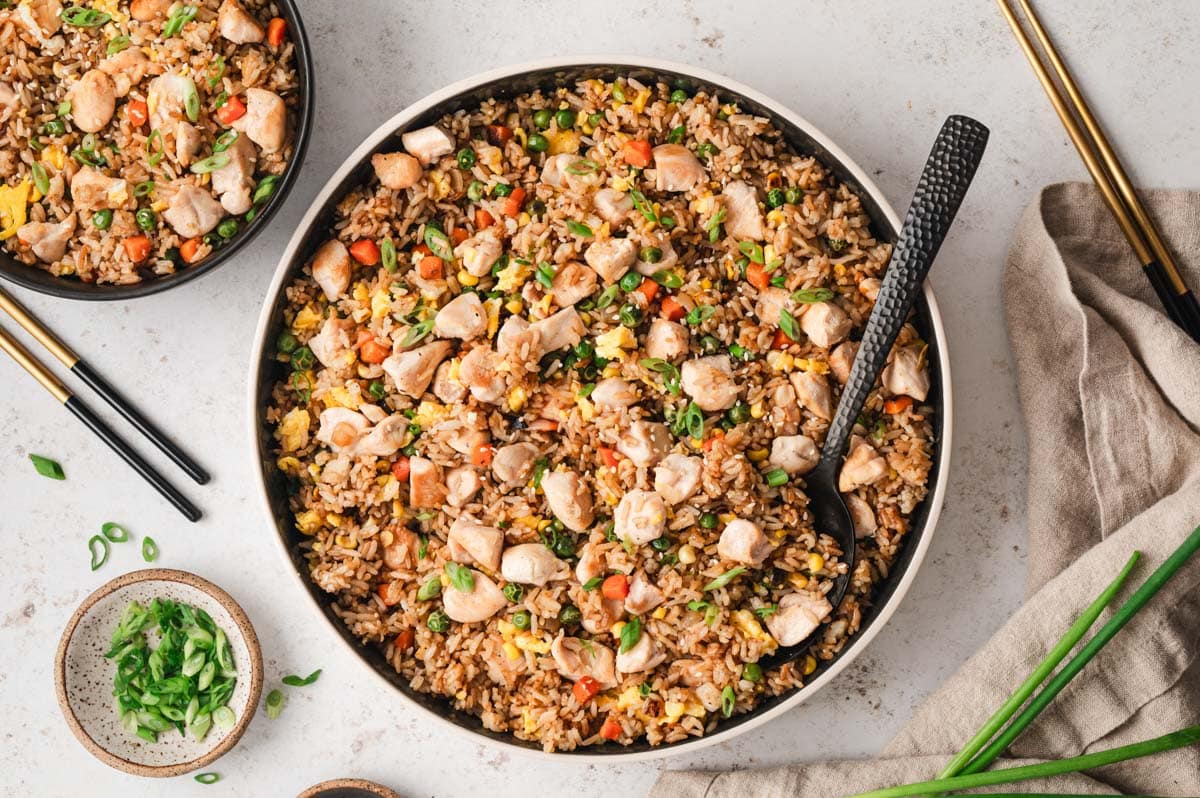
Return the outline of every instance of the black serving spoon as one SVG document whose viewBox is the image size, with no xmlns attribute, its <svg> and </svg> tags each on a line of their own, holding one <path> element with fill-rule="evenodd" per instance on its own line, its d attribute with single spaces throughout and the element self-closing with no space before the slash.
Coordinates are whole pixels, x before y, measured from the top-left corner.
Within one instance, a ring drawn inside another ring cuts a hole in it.
<svg viewBox="0 0 1200 798">
<path fill-rule="evenodd" d="M 947 118 L 936 139 L 919 180 L 863 335 L 848 379 L 826 437 L 818 466 L 806 476 L 806 490 L 815 531 L 831 536 L 842 550 L 847 573 L 838 576 L 827 598 L 836 610 L 845 596 L 855 565 L 855 534 L 852 519 L 837 485 L 845 449 L 868 394 L 872 391 L 894 343 L 922 289 L 923 282 L 956 215 L 985 150 L 989 132 L 984 125 L 969 117 L 956 115 Z M 797 645 L 780 648 L 761 662 L 765 667 L 775 667 L 794 660 L 806 652 L 819 633 L 815 632 Z"/>
</svg>

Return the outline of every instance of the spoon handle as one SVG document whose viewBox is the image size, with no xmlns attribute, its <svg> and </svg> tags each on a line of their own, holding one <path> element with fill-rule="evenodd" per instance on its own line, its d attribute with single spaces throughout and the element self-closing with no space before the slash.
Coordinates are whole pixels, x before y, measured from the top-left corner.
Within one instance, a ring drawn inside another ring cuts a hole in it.
<svg viewBox="0 0 1200 798">
<path fill-rule="evenodd" d="M 936 139 L 919 180 L 891 259 L 883 277 L 876 302 L 866 325 L 858 351 L 823 448 L 820 466 L 837 474 L 847 442 L 867 397 L 873 388 L 895 341 L 921 291 L 922 284 L 954 219 L 983 155 L 990 131 L 983 124 L 966 116 L 956 115 L 947 118 Z"/>
</svg>

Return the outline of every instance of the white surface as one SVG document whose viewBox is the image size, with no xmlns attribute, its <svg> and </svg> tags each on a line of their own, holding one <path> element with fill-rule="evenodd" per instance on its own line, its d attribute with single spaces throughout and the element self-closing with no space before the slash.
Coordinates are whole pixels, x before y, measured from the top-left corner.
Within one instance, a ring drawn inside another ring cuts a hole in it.
<svg viewBox="0 0 1200 798">
<path fill-rule="evenodd" d="M 748 767 L 873 753 L 902 726 L 914 707 L 963 661 L 1020 602 L 1024 570 L 1024 449 L 1000 302 L 1000 279 L 1009 237 L 1019 214 L 1044 183 L 1086 176 L 993 4 L 918 0 L 908 2 L 686 3 L 649 12 L 636 2 L 510 4 L 357 2 L 345 4 L 307 1 L 304 6 L 317 64 L 320 107 L 304 177 L 275 224 L 240 261 L 168 294 L 123 305 L 67 303 L 17 291 L 20 298 L 154 415 L 217 474 L 210 487 L 184 487 L 208 512 L 199 526 L 185 522 L 10 362 L 0 360 L 0 536 L 6 545 L 9 592 L 0 604 L 0 794 L 127 796 L 132 794 L 287 796 L 328 777 L 354 775 L 387 782 L 407 795 L 531 794 L 638 795 L 648 788 L 660 768 Z M 947 113 L 969 113 L 993 128 L 992 146 L 934 273 L 954 360 L 957 420 L 954 467 L 943 519 L 929 559 L 899 613 L 859 661 L 813 701 L 735 742 L 667 763 L 613 767 L 514 759 L 437 729 L 400 705 L 322 626 L 298 626 L 309 615 L 280 563 L 249 488 L 251 464 L 242 461 L 244 374 L 258 306 L 279 252 L 317 187 L 364 135 L 406 103 L 459 78 L 495 65 L 570 52 L 604 50 L 655 55 L 713 68 L 790 105 L 843 145 L 902 210 L 938 126 Z M 89 572 L 86 539 L 109 519 L 156 538 L 163 552 L 159 564 L 198 572 L 230 591 L 249 613 L 261 637 L 269 684 L 285 673 L 326 669 L 316 686 L 289 691 L 283 717 L 271 722 L 260 712 L 240 745 L 211 768 L 224 774 L 220 787 L 201 788 L 187 776 L 159 786 L 113 772 L 84 752 L 57 713 L 51 676 L 54 647 L 68 616 L 88 592 L 116 574 L 142 565 L 136 544 L 118 548 L 102 571 Z M 1140 183 L 1194 188 L 1200 181 L 1193 145 L 1200 133 L 1200 104 L 1193 86 L 1200 64 L 1200 6 L 1186 0 L 1106 4 L 1058 0 L 1044 14 Z M 62 484 L 39 478 L 26 457 L 32 451 L 58 458 L 69 474 Z"/>
</svg>

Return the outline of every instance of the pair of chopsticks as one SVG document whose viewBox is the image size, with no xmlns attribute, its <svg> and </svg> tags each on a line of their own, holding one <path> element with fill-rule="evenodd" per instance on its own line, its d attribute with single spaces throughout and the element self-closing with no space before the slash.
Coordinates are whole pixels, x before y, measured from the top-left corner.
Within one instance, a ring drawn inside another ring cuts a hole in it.
<svg viewBox="0 0 1200 798">
<path fill-rule="evenodd" d="M 0 288 L 0 308 L 58 360 L 76 375 L 197 483 L 203 485 L 209 481 L 209 475 L 147 419 L 96 371 L 4 291 Z M 200 519 L 202 512 L 64 385 L 44 364 L 39 361 L 5 329 L 0 326 L 0 347 L 188 519 L 194 522 Z"/>
<path fill-rule="evenodd" d="M 1078 87 L 1028 0 L 1017 0 L 1062 87 L 1057 85 L 1007 0 L 996 1 L 1092 177 L 1142 266 L 1145 273 L 1170 318 L 1194 340 L 1200 342 L 1200 305 L 1180 274 L 1176 262 L 1138 196 L 1099 123 L 1084 100 Z"/>
</svg>

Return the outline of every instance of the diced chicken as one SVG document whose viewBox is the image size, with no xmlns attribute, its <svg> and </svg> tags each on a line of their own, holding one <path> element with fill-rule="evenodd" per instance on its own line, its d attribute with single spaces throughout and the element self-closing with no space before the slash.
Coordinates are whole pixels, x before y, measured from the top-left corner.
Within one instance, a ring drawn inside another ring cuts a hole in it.
<svg viewBox="0 0 1200 798">
<path fill-rule="evenodd" d="M 930 380 L 927 367 L 920 351 L 913 347 L 900 347 L 893 351 L 892 360 L 884 369 L 882 375 L 883 384 L 892 394 L 909 396 L 918 401 L 924 401 L 927 397 L 930 386 Z"/>
<path fill-rule="evenodd" d="M 149 74 L 161 74 L 163 67 L 151 61 L 144 51 L 137 47 L 129 47 L 105 58 L 99 63 L 98 68 L 112 78 L 117 97 L 126 97 L 133 86 L 138 84 Z"/>
<path fill-rule="evenodd" d="M 612 284 L 621 278 L 637 260 L 637 246 L 631 239 L 610 238 L 593 243 L 589 246 L 584 255 L 586 261 L 607 284 Z"/>
<path fill-rule="evenodd" d="M 317 440 L 329 446 L 336 453 L 351 452 L 363 434 L 371 427 L 370 422 L 361 414 L 348 408 L 334 406 L 323 410 L 319 419 L 319 428 L 316 436 Z"/>
<path fill-rule="evenodd" d="M 662 271 L 671 269 L 679 260 L 678 256 L 669 237 L 665 234 L 650 235 L 647 246 L 658 250 L 658 255 L 650 260 L 642 260 L 642 250 L 639 250 L 638 259 L 634 266 L 635 271 L 646 276 L 652 277 Z"/>
<path fill-rule="evenodd" d="M 332 316 L 324 322 L 320 332 L 308 341 L 308 345 L 314 355 L 320 363 L 328 368 L 338 369 L 346 366 L 346 355 L 351 350 L 352 344 L 350 334 L 355 328 L 354 322 L 349 319 L 342 319 Z"/>
<path fill-rule="evenodd" d="M 388 417 L 387 411 L 375 404 L 363 403 L 359 405 L 358 410 L 374 424 L 378 424 Z"/>
<path fill-rule="evenodd" d="M 760 527 L 755 523 L 742 519 L 735 519 L 727 524 L 722 532 L 717 545 L 717 552 L 722 558 L 755 567 L 759 567 L 772 550 L 772 546 Z"/>
<path fill-rule="evenodd" d="M 617 450 L 639 467 L 650 467 L 655 465 L 667 455 L 672 445 L 672 439 L 669 431 L 665 424 L 640 420 L 632 423 L 626 432 L 619 437 L 616 446 Z"/>
<path fill-rule="evenodd" d="M 413 131 L 405 132 L 401 137 L 402 145 L 408 153 L 414 156 L 424 165 L 429 165 L 442 156 L 451 153 L 454 149 L 454 141 L 452 137 L 440 128 L 436 126 L 429 126 Z"/>
<path fill-rule="evenodd" d="M 800 325 L 803 331 L 815 345 L 825 348 L 831 348 L 847 338 L 853 324 L 845 311 L 831 301 L 809 304 L 800 318 Z"/>
<path fill-rule="evenodd" d="M 782 288 L 774 287 L 769 287 L 760 290 L 755 306 L 755 313 L 761 324 L 776 327 L 780 326 L 781 312 L 787 308 L 790 300 L 790 295 L 788 291 Z"/>
<path fill-rule="evenodd" d="M 616 657 L 616 667 L 618 672 L 625 674 L 636 673 L 651 670 L 666 659 L 666 653 L 652 638 L 649 633 L 643 631 L 638 641 L 632 648 L 625 652 L 618 653 Z"/>
<path fill-rule="evenodd" d="M 454 250 L 454 254 L 462 263 L 464 269 L 478 278 L 487 275 L 492 267 L 503 253 L 503 246 L 498 233 L 490 226 L 458 244 Z"/>
<path fill-rule="evenodd" d="M 858 344 L 852 341 L 844 341 L 833 349 L 828 359 L 831 372 L 841 385 L 846 385 L 857 353 Z"/>
<path fill-rule="evenodd" d="M 265 153 L 274 153 L 281 149 L 285 140 L 287 116 L 286 105 L 280 96 L 270 91 L 256 88 L 247 88 L 245 92 L 246 113 L 231 124 L 233 128 L 246 135 Z"/>
<path fill-rule="evenodd" d="M 520 485 L 525 483 L 531 475 L 534 464 L 539 454 L 538 446 L 527 442 L 521 442 L 501 447 L 494 453 L 491 466 L 493 474 L 499 482 L 509 485 Z"/>
<path fill-rule="evenodd" d="M 101 209 L 131 209 L 135 203 L 126 180 L 111 178 L 89 166 L 82 166 L 72 178 L 70 184 L 71 197 L 76 211 L 86 212 Z"/>
<path fill-rule="evenodd" d="M 400 414 L 395 414 L 384 419 L 377 424 L 364 436 L 359 440 L 353 451 L 355 455 L 368 455 L 378 457 L 392 457 L 403 447 L 411 442 L 412 436 L 408 429 L 409 421 L 406 417 Z"/>
<path fill-rule="evenodd" d="M 323 244 L 315 253 L 312 260 L 311 269 L 314 280 L 322 290 L 326 298 L 331 302 L 337 301 L 347 289 L 351 280 L 352 268 L 351 258 L 347 249 L 339 239 L 331 239 Z"/>
<path fill-rule="evenodd" d="M 498 586 L 489 578 L 479 571 L 471 570 L 473 581 L 473 589 L 469 592 L 463 592 L 452 586 L 443 591 L 442 596 L 444 609 L 448 617 L 459 623 L 483 622 L 508 605 L 507 600 Z"/>
<path fill-rule="evenodd" d="M 551 512 L 568 528 L 577 532 L 586 530 L 594 519 L 593 498 L 582 478 L 576 473 L 571 471 L 550 471 L 543 476 L 541 486 Z"/>
<path fill-rule="evenodd" d="M 453 345 L 446 341 L 436 341 L 412 350 L 391 355 L 382 363 L 382 368 L 392 379 L 398 391 L 415 399 L 423 394 L 431 381 L 435 370 L 451 351 Z"/>
<path fill-rule="evenodd" d="M 593 168 L 579 170 L 576 165 L 581 163 L 581 156 L 571 153 L 548 156 L 543 167 L 541 178 L 541 182 L 556 188 L 566 188 L 578 194 L 582 194 L 599 185 L 604 178 L 601 172 Z"/>
<path fill-rule="evenodd" d="M 92 133 L 100 131 L 109 123 L 115 113 L 116 88 L 109 75 L 98 69 L 92 69 L 84 73 L 68 94 L 71 102 L 71 120 L 81 130 Z"/>
<path fill-rule="evenodd" d="M 173 72 L 168 72 L 153 79 L 147 89 L 147 101 L 151 126 L 160 130 L 169 131 L 174 130 L 175 123 L 187 119 L 186 106 L 187 98 L 196 90 L 194 81 L 190 78 Z"/>
<path fill-rule="evenodd" d="M 513 315 L 508 317 L 500 328 L 496 337 L 497 352 L 504 357 L 514 357 L 523 361 L 536 359 L 539 355 L 540 349 L 540 333 L 531 329 L 531 325 L 521 316 Z"/>
<path fill-rule="evenodd" d="M 711 712 L 715 712 L 721 708 L 724 702 L 722 690 L 710 682 L 697 685 L 694 692 L 696 696 L 707 711 Z"/>
<path fill-rule="evenodd" d="M 418 536 L 413 532 L 402 526 L 397 525 L 392 531 L 393 542 L 383 548 L 382 555 L 385 566 L 392 570 L 398 570 L 414 566 L 417 562 L 420 543 Z"/>
<path fill-rule="evenodd" d="M 478 473 L 471 466 L 461 466 L 452 469 L 446 473 L 447 501 L 453 507 L 461 507 L 469 503 L 483 486 L 482 480 Z"/>
<path fill-rule="evenodd" d="M 672 505 L 685 501 L 695 494 L 700 485 L 703 462 L 701 458 L 675 453 L 666 456 L 655 468 L 654 490 Z"/>
<path fill-rule="evenodd" d="M 635 386 L 620 377 L 610 377 L 597 382 L 589 399 L 598 407 L 608 409 L 617 409 L 629 407 L 637 403 L 639 397 Z"/>
<path fill-rule="evenodd" d="M 140 22 L 149 22 L 159 18 L 165 18 L 174 0 L 133 0 L 130 4 L 130 13 L 132 17 Z"/>
<path fill-rule="evenodd" d="M 862 486 L 873 484 L 888 473 L 888 465 L 886 459 L 879 455 L 872 445 L 860 436 L 852 436 L 850 449 L 839 475 L 839 490 L 843 493 L 848 493 Z"/>
<path fill-rule="evenodd" d="M 614 533 L 619 539 L 627 541 L 635 545 L 643 545 L 662 536 L 667 523 L 667 507 L 662 497 L 656 493 L 644 490 L 633 490 L 626 493 L 619 502 L 614 514 Z"/>
<path fill-rule="evenodd" d="M 791 384 L 785 382 L 778 385 L 771 393 L 771 406 L 769 419 L 774 435 L 792 435 L 797 431 L 801 417 L 800 409 L 797 403 L 795 392 Z"/>
<path fill-rule="evenodd" d="M 486 444 L 490 437 L 487 431 L 481 429 L 460 417 L 452 417 L 444 421 L 437 423 L 431 430 L 438 440 L 444 441 L 455 451 L 461 454 L 472 454 L 482 445 Z"/>
<path fill-rule="evenodd" d="M 696 403 L 705 412 L 723 411 L 733 406 L 741 390 L 733 378 L 731 361 L 728 355 L 715 355 L 686 361 L 681 368 L 681 387 Z"/>
<path fill-rule="evenodd" d="M 189 167 L 194 157 L 200 150 L 203 140 L 199 130 L 190 123 L 182 120 L 175 123 L 174 135 L 175 143 L 175 160 L 183 167 Z M 250 195 L 247 190 L 247 201 Z M 253 145 L 250 146 L 253 151 Z"/>
<path fill-rule="evenodd" d="M 860 282 L 858 287 L 860 292 L 873 303 L 877 301 L 878 295 L 881 285 L 881 280 L 878 278 L 866 278 Z"/>
<path fill-rule="evenodd" d="M 498 404 L 503 400 L 506 388 L 505 378 L 498 370 L 501 357 L 484 344 L 476 347 L 460 359 L 459 378 L 468 389 L 473 397 L 479 401 L 490 404 Z"/>
<path fill-rule="evenodd" d="M 758 204 L 758 198 L 754 187 L 742 181 L 734 181 L 725 186 L 722 194 L 726 213 L 724 224 L 726 234 L 738 239 L 761 241 L 765 238 L 762 214 Z"/>
<path fill-rule="evenodd" d="M 530 329 L 538 334 L 542 352 L 546 353 L 556 351 L 577 345 L 586 331 L 586 327 L 574 307 L 567 307 L 546 318 L 535 322 L 530 325 Z"/>
<path fill-rule="evenodd" d="M 608 633 L 613 625 L 624 616 L 624 605 L 623 600 L 602 598 L 598 611 L 588 605 L 582 606 L 583 615 L 581 623 L 584 629 L 593 634 Z"/>
<path fill-rule="evenodd" d="M 634 207 L 633 200 L 626 193 L 610 188 L 603 188 L 596 192 L 593 198 L 593 207 L 596 213 L 613 227 L 617 227 L 625 221 Z"/>
<path fill-rule="evenodd" d="M 455 365 L 452 360 L 443 363 L 436 369 L 431 390 L 440 401 L 446 404 L 452 404 L 460 402 L 464 399 L 467 393 L 467 387 L 454 377 Z"/>
<path fill-rule="evenodd" d="M 591 268 L 577 261 L 570 261 L 559 266 L 552 281 L 551 290 L 555 302 L 562 308 L 574 305 L 589 296 L 595 291 L 597 280 L 597 275 Z"/>
<path fill-rule="evenodd" d="M 222 206 L 229 214 L 238 215 L 246 213 L 252 206 L 252 189 L 254 185 L 253 177 L 256 168 L 258 155 L 255 146 L 247 137 L 239 135 L 225 151 L 229 158 L 227 165 L 211 172 L 211 184 L 214 192 L 221 195 L 220 200 Z"/>
<path fill-rule="evenodd" d="M 689 333 L 681 324 L 657 317 L 651 323 L 645 339 L 645 350 L 648 357 L 674 362 L 687 353 L 689 346 Z"/>
<path fill-rule="evenodd" d="M 54 36 L 62 27 L 61 15 L 63 10 L 63 3 L 59 0 L 25 0 L 16 4 L 17 17 L 30 34 L 37 38 L 45 45 L 47 37 Z"/>
<path fill-rule="evenodd" d="M 223 0 L 218 10 L 218 31 L 222 37 L 237 44 L 251 44 L 263 41 L 265 33 L 264 29 L 252 15 L 248 13 L 238 0 Z"/>
<path fill-rule="evenodd" d="M 791 373 L 790 379 L 800 403 L 810 412 L 818 418 L 828 421 L 832 420 L 833 408 L 832 398 L 828 380 L 822 375 L 812 372 L 803 371 Z"/>
<path fill-rule="evenodd" d="M 440 467 L 429 459 L 415 456 L 410 458 L 410 506 L 414 508 L 439 508 L 444 498 L 446 491 L 443 481 Z"/>
<path fill-rule="evenodd" d="M 765 622 L 771 634 L 781 646 L 790 646 L 798 644 L 812 634 L 830 614 L 833 608 L 828 600 L 803 593 L 792 593 L 785 596 L 780 600 L 778 610 L 767 617 Z"/>
<path fill-rule="evenodd" d="M 878 527 L 875 515 L 868 502 L 861 497 L 854 493 L 849 493 L 844 496 L 854 527 L 856 538 L 864 538 L 873 535 Z"/>
<path fill-rule="evenodd" d="M 707 176 L 704 167 L 692 152 L 685 146 L 678 144 L 664 144 L 653 148 L 653 157 L 656 174 L 656 188 L 661 191 L 678 192 L 688 192 Z"/>
<path fill-rule="evenodd" d="M 820 458 L 820 453 L 815 443 L 806 436 L 797 434 L 777 437 L 773 439 L 768 462 L 773 466 L 784 470 L 790 475 L 804 474 L 816 467 Z"/>
<path fill-rule="evenodd" d="M 206 191 L 188 183 L 184 183 L 177 188 L 163 217 L 179 235 L 186 239 L 202 236 L 214 229 L 224 216 L 224 208 Z"/>
<path fill-rule="evenodd" d="M 487 328 L 487 316 L 478 294 L 472 292 L 461 294 L 441 308 L 436 315 L 433 333 L 440 338 L 453 338 L 468 340 L 483 335 Z"/>
<path fill-rule="evenodd" d="M 552 643 L 551 654 L 560 675 L 573 682 L 585 677 L 595 680 L 602 690 L 616 687 L 619 683 L 616 677 L 614 655 L 611 649 L 593 641 L 585 641 L 575 637 L 559 637 Z"/>
<path fill-rule="evenodd" d="M 14 109 L 19 105 L 20 96 L 10 83 L 0 81 L 0 112 L 2 112 Z M 0 113 L 2 119 L 4 114 Z"/>
<path fill-rule="evenodd" d="M 467 564 L 476 564 L 494 573 L 501 565 L 501 556 L 504 544 L 504 534 L 500 529 L 480 524 L 465 516 L 457 519 L 451 527 L 447 535 L 448 546 L 451 557 L 457 562 Z"/>
<path fill-rule="evenodd" d="M 59 223 L 31 222 L 20 227 L 17 232 L 17 238 L 23 244 L 30 247 L 37 258 L 46 263 L 55 263 L 64 257 L 67 245 L 76 227 L 76 218 L 72 213 Z"/>
<path fill-rule="evenodd" d="M 509 547 L 504 551 L 500 567 L 502 576 L 509 582 L 541 586 L 550 581 L 566 579 L 571 573 L 570 566 L 565 561 L 558 558 L 548 547 L 541 543 L 527 543 Z"/>
<path fill-rule="evenodd" d="M 633 615 L 642 615 L 652 610 L 665 600 L 665 594 L 639 569 L 630 580 L 628 593 L 624 601 L 626 611 Z"/>
<path fill-rule="evenodd" d="M 423 169 L 419 161 L 411 155 L 401 152 L 387 154 L 377 153 L 372 156 L 371 163 L 380 182 L 384 187 L 394 190 L 401 190 L 409 188 L 417 184 L 423 176 Z"/>
<path fill-rule="evenodd" d="M 580 584 L 584 584 L 594 578 L 602 575 L 607 567 L 606 559 L 598 544 L 588 542 L 578 552 L 579 559 L 575 569 L 575 575 Z"/>
</svg>

